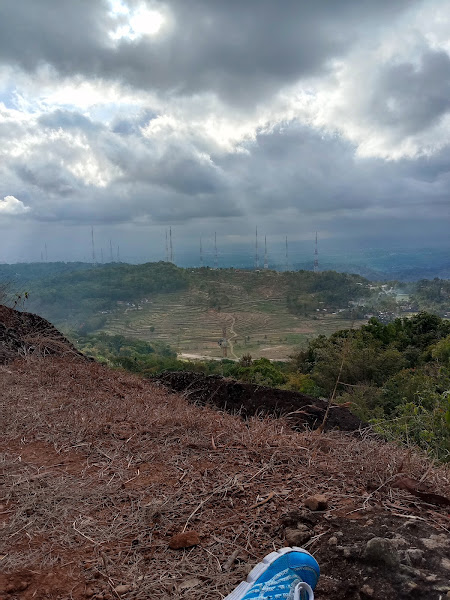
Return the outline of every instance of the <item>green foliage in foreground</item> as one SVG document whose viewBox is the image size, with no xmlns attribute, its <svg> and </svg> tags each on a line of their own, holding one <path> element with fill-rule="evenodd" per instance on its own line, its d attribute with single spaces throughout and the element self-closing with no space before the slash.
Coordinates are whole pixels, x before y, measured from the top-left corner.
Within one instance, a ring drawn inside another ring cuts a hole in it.
<svg viewBox="0 0 450 600">
<path fill-rule="evenodd" d="M 336 332 L 328 338 L 321 336 L 310 342 L 307 349 L 298 353 L 292 361 L 297 373 L 308 376 L 316 385 L 321 394 L 330 398 L 336 385 L 336 402 L 349 404 L 352 411 L 365 420 L 373 423 L 377 431 L 389 438 L 415 444 L 441 460 L 450 460 L 450 322 L 422 311 L 410 319 L 398 319 L 386 325 L 372 319 L 358 330 L 344 330 Z"/>
</svg>

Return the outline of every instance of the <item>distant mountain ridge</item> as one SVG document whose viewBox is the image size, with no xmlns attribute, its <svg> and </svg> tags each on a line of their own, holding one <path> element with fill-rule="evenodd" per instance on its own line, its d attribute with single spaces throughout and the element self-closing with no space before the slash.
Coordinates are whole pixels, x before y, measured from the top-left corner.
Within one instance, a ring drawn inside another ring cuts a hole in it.
<svg viewBox="0 0 450 600">
<path fill-rule="evenodd" d="M 424 279 L 450 279 L 450 249 L 421 248 L 412 250 L 406 249 L 357 249 L 335 250 L 327 243 L 319 244 L 319 271 L 333 270 L 342 273 L 356 273 L 372 281 L 402 281 L 409 282 Z M 21 282 L 25 282 L 70 272 L 90 269 L 94 266 L 92 262 L 55 262 L 40 262 L 5 264 L 0 263 L 0 282 L 5 279 Z M 225 247 L 218 250 L 217 266 L 222 269 L 234 268 L 251 270 L 255 268 L 255 254 L 247 248 Z M 310 247 L 302 243 L 294 242 L 289 244 L 288 270 L 313 270 L 313 254 Z M 202 265 L 198 253 L 188 249 L 176 255 L 176 264 L 183 268 L 198 268 L 202 266 L 215 267 L 215 259 L 211 253 L 204 252 Z M 270 270 L 286 271 L 285 249 L 275 248 L 267 257 Z M 124 264 L 143 264 L 158 262 L 153 258 L 126 257 Z M 117 262 L 97 263 L 97 266 L 111 266 L 121 264 Z M 263 264 L 264 258 L 262 254 L 259 258 L 259 264 Z"/>
</svg>

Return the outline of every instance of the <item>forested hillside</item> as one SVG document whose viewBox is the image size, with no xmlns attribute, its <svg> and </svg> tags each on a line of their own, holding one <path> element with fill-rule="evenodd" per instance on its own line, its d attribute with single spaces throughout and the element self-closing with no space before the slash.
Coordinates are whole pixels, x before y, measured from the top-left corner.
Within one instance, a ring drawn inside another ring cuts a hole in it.
<svg viewBox="0 0 450 600">
<path fill-rule="evenodd" d="M 299 271 L 285 274 L 288 288 L 287 297 L 287 303 L 289 310 L 295 314 L 307 315 L 316 310 L 324 307 L 328 310 L 336 310 L 349 306 L 349 302 L 362 300 L 371 296 L 368 280 L 358 275 L 328 271 L 317 273 L 309 271 Z"/>
<path fill-rule="evenodd" d="M 329 333 L 347 324 L 341 319 L 353 320 L 355 310 L 349 303 L 377 295 L 370 288 L 370 283 L 359 276 L 329 272 L 313 273 L 309 271 L 290 272 L 262 271 L 250 271 L 234 269 L 181 269 L 170 263 L 159 262 L 140 265 L 116 264 L 99 265 L 90 269 L 75 270 L 17 284 L 20 292 L 27 291 L 26 309 L 40 314 L 68 333 L 72 331 L 79 335 L 103 331 L 108 334 L 121 335 L 150 342 L 158 341 L 171 344 L 179 351 L 209 356 L 222 355 L 217 342 L 223 335 L 223 327 L 228 328 L 230 341 L 230 356 L 236 358 L 250 351 L 268 358 L 286 358 L 296 346 L 318 333 Z"/>
<path fill-rule="evenodd" d="M 421 309 L 431 311 L 438 313 L 445 312 L 446 316 L 450 316 L 450 280 L 435 279 L 431 280 L 420 280 L 411 286 L 411 291 L 412 301 Z"/>
<path fill-rule="evenodd" d="M 6 281 L 22 286 L 34 281 L 45 279 L 56 276 L 75 271 L 92 269 L 92 264 L 84 262 L 41 262 L 39 263 L 28 263 L 0 264 L 0 281 Z"/>
<path fill-rule="evenodd" d="M 77 323 L 102 312 L 114 309 L 118 302 L 122 302 L 140 299 L 149 294 L 173 292 L 185 288 L 188 284 L 184 270 L 168 263 L 148 263 L 140 265 L 112 264 L 100 265 L 95 268 L 75 271 L 37 281 L 30 287 L 30 308 L 35 311 L 58 323 Z"/>
</svg>

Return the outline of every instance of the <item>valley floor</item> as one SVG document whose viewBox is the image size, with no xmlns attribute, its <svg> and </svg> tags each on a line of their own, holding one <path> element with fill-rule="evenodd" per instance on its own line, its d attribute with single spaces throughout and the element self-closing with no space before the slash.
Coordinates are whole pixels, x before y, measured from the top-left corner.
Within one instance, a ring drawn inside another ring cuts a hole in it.
<svg viewBox="0 0 450 600">
<path fill-rule="evenodd" d="M 367 321 L 343 319 L 336 314 L 323 313 L 314 318 L 295 316 L 289 312 L 283 299 L 275 290 L 268 290 L 264 298 L 256 299 L 252 296 L 241 298 L 242 294 L 234 296 L 228 286 L 224 286 L 231 304 L 222 310 L 207 308 L 202 297 L 194 290 L 168 294 L 162 294 L 134 303 L 120 305 L 109 317 L 103 331 L 110 334 L 118 334 L 151 342 L 156 340 L 166 342 L 182 356 L 193 356 L 207 359 L 223 357 L 222 348 L 219 344 L 225 329 L 228 342 L 227 357 L 236 360 L 249 353 L 255 358 L 264 357 L 273 360 L 286 360 L 300 347 L 305 347 L 309 340 L 321 334 L 328 335 L 340 329 L 359 326 Z"/>
</svg>

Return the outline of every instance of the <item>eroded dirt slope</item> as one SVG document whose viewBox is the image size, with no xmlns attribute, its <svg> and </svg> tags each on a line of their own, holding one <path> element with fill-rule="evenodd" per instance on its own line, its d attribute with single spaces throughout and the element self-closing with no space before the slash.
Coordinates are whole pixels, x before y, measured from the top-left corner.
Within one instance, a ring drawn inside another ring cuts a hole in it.
<svg viewBox="0 0 450 600">
<path fill-rule="evenodd" d="M 206 406 L 194 406 L 178 393 L 169 393 L 163 386 L 92 363 L 53 357 L 29 357 L 0 367 L 1 420 L 5 434 L 0 441 L 3 476 L 1 498 L 0 597 L 4 600 L 112 598 L 137 599 L 159 598 L 219 600 L 232 590 L 267 552 L 300 541 L 320 562 L 322 573 L 316 596 L 318 600 L 415 599 L 439 600 L 450 590 L 449 508 L 444 501 L 450 494 L 450 472 L 409 451 L 369 438 L 363 439 L 341 432 L 294 432 L 284 420 L 251 417 L 247 421 Z M 406 475 L 431 492 L 427 502 L 401 488 Z M 176 550 L 169 547 L 173 535 L 188 531 L 196 546 Z M 305 508 L 306 498 L 319 493 L 326 496 L 326 509 L 315 511 Z"/>
<path fill-rule="evenodd" d="M 239 382 L 216 375 L 211 376 L 190 372 L 169 372 L 156 378 L 174 391 L 182 392 L 185 397 L 191 402 L 215 406 L 232 413 L 238 413 L 244 418 L 256 415 L 267 415 L 285 418 L 293 428 L 309 428 L 314 429 L 321 425 L 328 405 L 326 401 L 296 392 Z M 332 405 L 325 426 L 325 430 L 338 429 L 345 431 L 355 431 L 368 426 L 346 408 L 336 405 Z"/>
<path fill-rule="evenodd" d="M 82 354 L 48 321 L 33 313 L 21 312 L 0 304 L 0 364 L 5 364 L 20 356 L 27 356 L 32 354 L 66 356 L 84 358 Z"/>
</svg>

